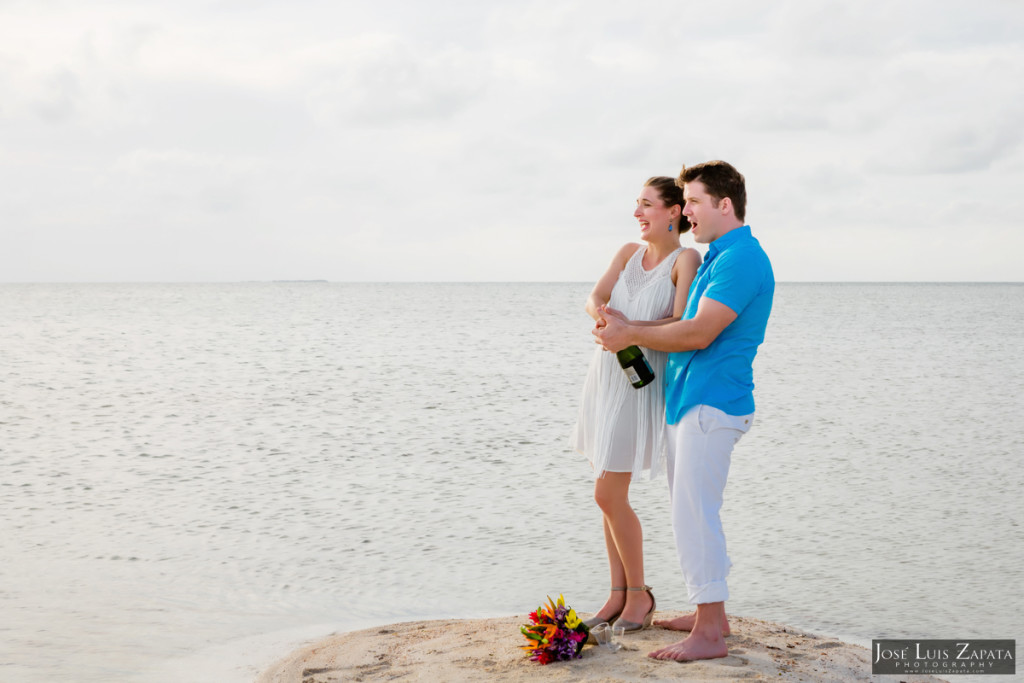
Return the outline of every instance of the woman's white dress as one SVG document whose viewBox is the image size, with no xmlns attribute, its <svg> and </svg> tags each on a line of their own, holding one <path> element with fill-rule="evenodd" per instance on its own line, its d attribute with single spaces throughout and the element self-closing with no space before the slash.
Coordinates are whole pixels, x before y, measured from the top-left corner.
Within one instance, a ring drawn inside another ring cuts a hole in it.
<svg viewBox="0 0 1024 683">
<path fill-rule="evenodd" d="M 586 456 L 592 463 L 595 477 L 601 477 L 606 472 L 631 472 L 633 481 L 656 478 L 664 471 L 666 458 L 664 395 L 663 383 L 667 354 L 641 347 L 656 376 L 653 382 L 639 389 L 633 388 L 614 354 L 599 347 L 594 353 L 583 387 L 578 419 L 570 439 L 572 448 Z M 644 270 L 642 263 L 647 246 L 642 244 L 629 260 L 613 288 L 609 302 L 611 308 L 621 311 L 631 320 L 657 320 L 672 316 L 675 290 L 671 277 L 672 267 L 683 248 L 676 250 L 650 271 Z"/>
</svg>

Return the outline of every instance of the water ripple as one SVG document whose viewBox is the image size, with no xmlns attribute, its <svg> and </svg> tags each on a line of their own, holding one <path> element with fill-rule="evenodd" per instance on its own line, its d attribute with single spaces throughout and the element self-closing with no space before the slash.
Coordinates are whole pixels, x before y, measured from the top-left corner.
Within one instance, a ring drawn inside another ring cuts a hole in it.
<svg viewBox="0 0 1024 683">
<path fill-rule="evenodd" d="M 550 593 L 564 592 L 584 610 L 598 606 L 606 583 L 602 541 L 587 465 L 565 447 L 592 345 L 582 305 L 588 285 L 299 285 L 0 285 L 0 535 L 5 677 L 12 679 L 143 680 L 152 663 L 242 636 L 316 623 L 404 616 L 522 611 Z M 735 451 L 724 513 L 734 567 L 732 610 L 850 637 L 949 637 L 948 623 L 957 623 L 957 637 L 1014 637 L 1021 633 L 1022 548 L 1019 457 L 1024 439 L 1017 426 L 1024 393 L 1024 295 L 1020 285 L 780 285 L 769 333 L 756 365 L 758 422 Z M 634 486 L 631 496 L 645 527 L 648 580 L 667 609 L 686 604 L 675 561 L 664 483 Z"/>
</svg>

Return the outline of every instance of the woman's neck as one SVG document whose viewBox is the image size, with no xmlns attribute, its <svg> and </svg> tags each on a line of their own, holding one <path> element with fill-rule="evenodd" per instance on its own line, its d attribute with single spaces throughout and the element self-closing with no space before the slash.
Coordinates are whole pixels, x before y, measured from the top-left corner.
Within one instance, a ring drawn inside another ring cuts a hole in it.
<svg viewBox="0 0 1024 683">
<path fill-rule="evenodd" d="M 673 232 L 662 239 L 655 241 L 653 240 L 647 241 L 647 251 L 644 257 L 645 264 L 648 268 L 659 263 L 670 254 L 681 246 L 678 233 Z"/>
</svg>

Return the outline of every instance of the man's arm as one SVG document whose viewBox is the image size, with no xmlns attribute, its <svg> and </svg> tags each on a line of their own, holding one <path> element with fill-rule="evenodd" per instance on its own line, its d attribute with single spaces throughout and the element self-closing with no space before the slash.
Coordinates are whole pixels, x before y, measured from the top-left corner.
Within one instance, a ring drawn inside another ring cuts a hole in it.
<svg viewBox="0 0 1024 683">
<path fill-rule="evenodd" d="M 607 305 L 597 306 L 595 319 L 613 317 L 635 326 L 655 326 L 667 324 L 678 321 L 681 316 L 672 316 L 656 320 L 647 321 L 645 320 L 630 320 L 620 311 L 614 309 Z M 598 327 L 603 326 L 603 323 L 599 323 Z"/>
<path fill-rule="evenodd" d="M 736 317 L 737 313 L 727 306 L 707 297 L 701 297 L 695 318 L 653 326 L 644 326 L 631 323 L 613 315 L 601 315 L 593 332 L 597 342 L 609 351 L 616 352 L 632 345 L 638 345 L 657 350 L 672 352 L 686 351 L 707 348 Z"/>
</svg>

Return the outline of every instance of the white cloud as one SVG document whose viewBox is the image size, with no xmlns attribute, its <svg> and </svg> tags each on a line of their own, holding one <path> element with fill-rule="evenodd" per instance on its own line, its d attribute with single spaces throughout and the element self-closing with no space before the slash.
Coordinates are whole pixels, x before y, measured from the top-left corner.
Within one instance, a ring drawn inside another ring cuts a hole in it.
<svg viewBox="0 0 1024 683">
<path fill-rule="evenodd" d="M 484 58 L 452 45 L 433 50 L 425 46 L 416 46 L 394 35 L 374 34 L 334 46 L 332 58 L 318 66 L 321 74 L 307 96 L 307 102 L 317 120 L 327 125 L 344 124 L 379 127 L 410 120 L 441 119 L 451 116 L 468 106 L 485 92 L 487 80 Z"/>
<path fill-rule="evenodd" d="M 117 158 L 112 166 L 114 171 L 137 175 L 146 175 L 170 173 L 191 177 L 198 171 L 235 174 L 250 171 L 258 164 L 254 159 L 229 158 L 224 155 L 193 152 L 177 149 L 156 150 L 148 149 L 136 149 Z"/>
<path fill-rule="evenodd" d="M 129 279 L 262 279 L 309 276 L 336 279 L 588 279 L 601 272 L 614 248 L 636 236 L 631 210 L 639 184 L 650 175 L 675 175 L 681 164 L 725 157 L 749 178 L 751 223 L 774 245 L 779 279 L 980 279 L 1024 279 L 1024 267 L 1000 255 L 1024 248 L 1013 226 L 1024 208 L 1016 190 L 1024 179 L 1020 124 L 1024 110 L 1024 8 L 1015 3 L 981 0 L 967 8 L 949 2 L 823 3 L 810 0 L 691 2 L 660 0 L 638 6 L 603 0 L 460 2 L 241 3 L 6 4 L 0 30 L 0 181 L 5 243 L 0 266 L 6 280 Z M 970 254 L 969 269 L 956 256 Z"/>
</svg>

